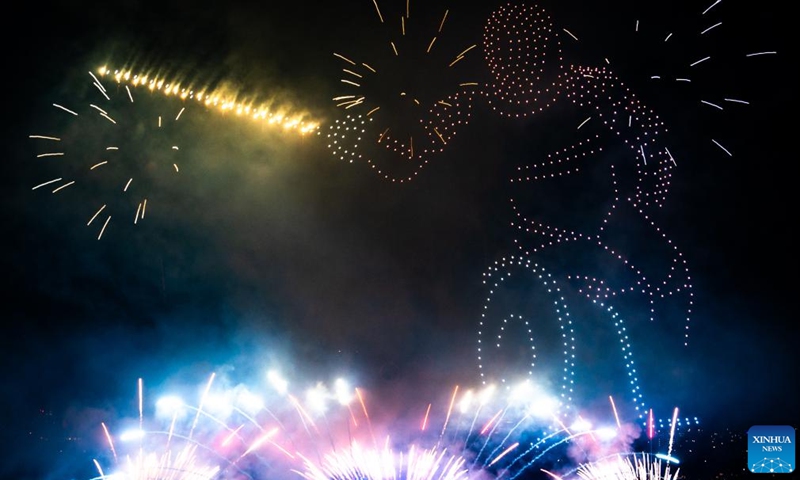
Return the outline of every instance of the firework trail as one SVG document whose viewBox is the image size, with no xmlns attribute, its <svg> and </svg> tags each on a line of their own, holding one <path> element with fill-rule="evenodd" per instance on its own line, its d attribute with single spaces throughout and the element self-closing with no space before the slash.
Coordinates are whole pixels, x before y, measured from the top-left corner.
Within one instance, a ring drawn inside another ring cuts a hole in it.
<svg viewBox="0 0 800 480">
<path fill-rule="evenodd" d="M 259 101 L 257 97 L 243 93 L 223 82 L 218 86 L 192 86 L 192 82 L 183 83 L 162 74 L 145 72 L 137 72 L 130 69 L 115 69 L 105 66 L 98 69 L 97 73 L 100 78 L 107 78 L 127 88 L 138 87 L 170 97 L 176 97 L 187 102 L 192 102 L 202 106 L 207 110 L 220 114 L 227 114 L 252 120 L 285 132 L 303 135 L 310 134 L 319 128 L 320 120 L 314 119 L 309 112 L 294 107 L 287 103 L 281 103 L 275 100 L 269 101 Z"/>
</svg>

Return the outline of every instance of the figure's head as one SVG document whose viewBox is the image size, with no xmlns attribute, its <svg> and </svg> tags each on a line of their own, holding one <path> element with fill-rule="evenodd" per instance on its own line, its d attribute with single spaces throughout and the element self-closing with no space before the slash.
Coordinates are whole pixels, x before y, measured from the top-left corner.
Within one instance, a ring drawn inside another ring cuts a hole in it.
<svg viewBox="0 0 800 480">
<path fill-rule="evenodd" d="M 560 93 L 560 76 L 564 69 L 561 54 L 561 43 L 548 14 L 538 6 L 513 3 L 507 3 L 494 11 L 487 21 L 484 31 L 484 52 L 486 61 L 494 80 L 487 93 L 494 108 L 506 116 L 527 116 L 548 108 Z"/>
</svg>

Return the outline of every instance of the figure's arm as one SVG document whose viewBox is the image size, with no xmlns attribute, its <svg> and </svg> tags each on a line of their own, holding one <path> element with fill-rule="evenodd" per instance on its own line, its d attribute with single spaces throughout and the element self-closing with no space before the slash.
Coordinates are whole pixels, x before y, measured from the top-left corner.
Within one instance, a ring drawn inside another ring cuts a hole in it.
<svg viewBox="0 0 800 480">
<path fill-rule="evenodd" d="M 654 206 L 661 206 L 668 193 L 672 170 L 676 164 L 669 150 L 664 144 L 663 134 L 667 131 L 664 123 L 653 110 L 645 106 L 622 82 L 614 73 L 602 67 L 570 66 L 565 85 L 567 97 L 576 105 L 587 110 L 629 149 L 632 155 L 620 160 L 636 166 L 636 189 L 626 200 L 630 202 L 638 209 Z"/>
</svg>

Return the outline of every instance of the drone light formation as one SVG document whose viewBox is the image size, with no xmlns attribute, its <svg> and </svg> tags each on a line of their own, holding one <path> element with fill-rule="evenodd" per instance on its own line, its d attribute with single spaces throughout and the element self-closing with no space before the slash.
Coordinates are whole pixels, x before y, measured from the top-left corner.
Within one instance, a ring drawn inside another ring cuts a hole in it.
<svg viewBox="0 0 800 480">
<path fill-rule="evenodd" d="M 340 85 L 345 91 L 333 98 L 334 104 L 341 109 L 353 111 L 345 118 L 374 121 L 372 129 L 362 132 L 366 135 L 359 144 L 364 153 L 343 153 L 339 145 L 329 144 L 334 156 L 352 162 L 357 159 L 366 162 L 381 179 L 399 183 L 407 182 L 416 177 L 428 162 L 427 156 L 442 151 L 454 135 L 454 125 L 469 123 L 471 105 L 476 83 L 466 78 L 461 67 L 462 62 L 478 44 L 453 49 L 443 45 L 449 19 L 450 10 L 444 10 L 434 32 L 420 31 L 421 22 L 410 16 L 410 5 L 407 1 L 396 31 L 387 24 L 390 30 L 386 41 L 389 48 L 380 49 L 371 56 L 333 53 L 342 63 Z M 340 121 L 336 121 L 330 128 L 329 136 L 340 135 Z M 384 18 L 377 0 L 374 4 L 380 23 L 384 24 Z"/>
</svg>

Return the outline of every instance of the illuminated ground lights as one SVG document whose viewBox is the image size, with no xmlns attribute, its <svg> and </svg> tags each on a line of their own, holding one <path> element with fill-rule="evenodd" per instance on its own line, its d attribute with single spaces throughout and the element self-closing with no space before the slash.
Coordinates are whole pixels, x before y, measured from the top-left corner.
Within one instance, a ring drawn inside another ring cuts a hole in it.
<svg viewBox="0 0 800 480">
<path fill-rule="evenodd" d="M 137 415 L 124 419 L 110 419 L 99 426 L 106 441 L 104 452 L 93 461 L 97 474 L 94 479 L 121 479 L 136 480 L 249 478 L 254 479 L 363 480 L 394 478 L 400 480 L 521 479 L 546 467 L 549 474 L 575 478 L 583 465 L 615 455 L 632 455 L 631 442 L 640 433 L 635 425 L 622 422 L 611 400 L 608 415 L 597 426 L 587 413 L 561 416 L 557 402 L 541 387 L 529 382 L 495 388 L 467 389 L 453 388 L 443 404 L 412 398 L 409 406 L 419 400 L 417 417 L 410 420 L 385 416 L 386 409 L 378 408 L 380 419 L 372 412 L 374 397 L 365 389 L 351 387 L 342 378 L 329 385 L 319 382 L 307 388 L 304 395 L 296 395 L 286 379 L 273 370 L 265 374 L 260 387 L 253 388 L 211 375 L 203 384 L 189 388 L 199 400 L 185 403 L 182 396 L 165 394 L 153 403 L 145 392 L 143 379 L 138 381 Z M 176 387 L 185 393 L 187 386 Z"/>
</svg>

